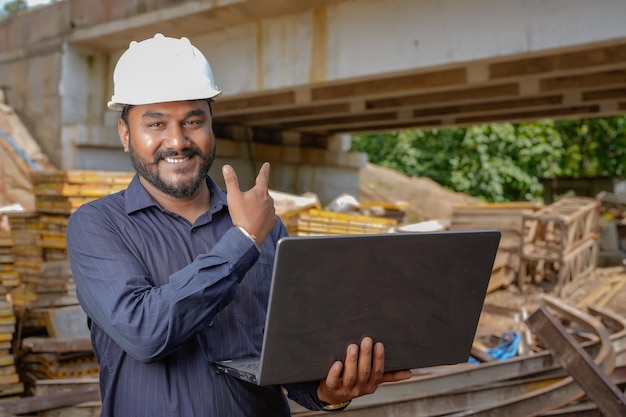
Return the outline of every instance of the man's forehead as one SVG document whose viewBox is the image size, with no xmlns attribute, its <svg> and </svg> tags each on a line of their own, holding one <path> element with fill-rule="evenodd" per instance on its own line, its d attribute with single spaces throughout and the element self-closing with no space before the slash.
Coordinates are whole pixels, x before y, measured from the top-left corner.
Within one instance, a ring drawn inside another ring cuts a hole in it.
<svg viewBox="0 0 626 417">
<path fill-rule="evenodd" d="M 210 109 L 206 100 L 194 100 L 192 101 L 183 101 L 171 102 L 155 103 L 133 106 L 134 113 L 140 117 L 146 117 L 150 118 L 158 116 L 163 117 L 169 116 L 174 117 L 185 117 L 191 115 L 201 115 L 210 113 Z"/>
</svg>

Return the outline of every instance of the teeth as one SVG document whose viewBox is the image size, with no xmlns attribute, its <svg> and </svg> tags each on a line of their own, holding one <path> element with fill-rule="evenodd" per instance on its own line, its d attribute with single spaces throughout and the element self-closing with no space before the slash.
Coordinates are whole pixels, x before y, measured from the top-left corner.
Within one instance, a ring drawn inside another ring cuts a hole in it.
<svg viewBox="0 0 626 417">
<path fill-rule="evenodd" d="M 165 158 L 165 161 L 169 163 L 175 164 L 182 163 L 190 159 L 188 158 L 190 157 L 186 157 L 184 158 Z"/>
</svg>

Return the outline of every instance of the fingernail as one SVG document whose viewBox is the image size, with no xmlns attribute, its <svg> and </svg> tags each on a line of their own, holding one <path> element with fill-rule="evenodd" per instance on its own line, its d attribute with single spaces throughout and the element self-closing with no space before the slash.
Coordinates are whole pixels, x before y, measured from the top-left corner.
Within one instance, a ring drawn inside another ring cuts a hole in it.
<svg viewBox="0 0 626 417">
<path fill-rule="evenodd" d="M 222 169 L 223 174 L 226 175 L 230 174 L 231 171 L 229 166 L 223 166 Z"/>
<path fill-rule="evenodd" d="M 358 350 L 356 345 L 351 345 L 350 348 L 350 354 L 355 355 L 358 353 Z"/>
</svg>

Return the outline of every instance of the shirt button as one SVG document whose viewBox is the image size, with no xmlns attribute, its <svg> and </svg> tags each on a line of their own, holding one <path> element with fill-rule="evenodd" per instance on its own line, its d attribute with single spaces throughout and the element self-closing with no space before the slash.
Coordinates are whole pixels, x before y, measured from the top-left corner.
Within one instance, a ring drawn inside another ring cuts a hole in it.
<svg viewBox="0 0 626 417">
<path fill-rule="evenodd" d="M 213 327 L 214 326 L 214 322 L 212 320 L 209 324 L 209 327 Z"/>
</svg>

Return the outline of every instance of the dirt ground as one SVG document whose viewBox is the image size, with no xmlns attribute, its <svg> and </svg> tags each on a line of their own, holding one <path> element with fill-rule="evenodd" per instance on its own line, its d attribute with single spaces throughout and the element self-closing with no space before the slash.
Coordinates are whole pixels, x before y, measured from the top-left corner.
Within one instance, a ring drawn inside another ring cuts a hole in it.
<svg viewBox="0 0 626 417">
<path fill-rule="evenodd" d="M 525 354 L 533 350 L 542 350 L 538 346 L 536 340 L 524 320 L 543 304 L 542 297 L 545 294 L 555 297 L 584 313 L 588 313 L 587 306 L 596 306 L 612 312 L 626 320 L 626 270 L 622 267 L 597 268 L 590 276 L 569 284 L 560 296 L 537 285 L 529 287 L 523 292 L 515 285 L 511 285 L 488 294 L 485 301 L 485 307 L 481 315 L 475 339 L 488 347 L 493 347 L 501 342 L 501 338 L 509 332 L 520 332 L 524 339 L 525 346 L 520 348 L 519 354 Z M 493 311 L 492 306 L 500 307 L 503 311 Z"/>
<path fill-rule="evenodd" d="M 361 170 L 360 177 L 360 191 L 359 200 L 365 202 L 385 202 L 394 203 L 402 201 L 408 203 L 406 223 L 415 223 L 428 220 L 449 219 L 453 213 L 453 206 L 479 203 L 479 200 L 461 193 L 457 193 L 444 188 L 437 183 L 427 178 L 409 177 L 390 169 L 370 164 Z"/>
</svg>

